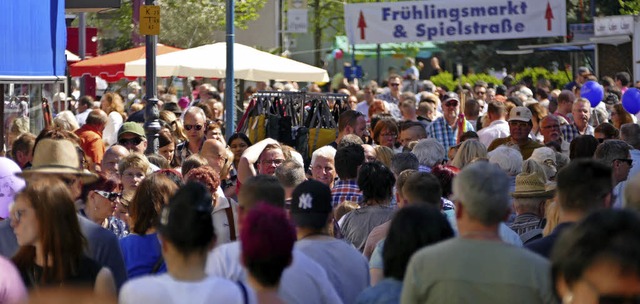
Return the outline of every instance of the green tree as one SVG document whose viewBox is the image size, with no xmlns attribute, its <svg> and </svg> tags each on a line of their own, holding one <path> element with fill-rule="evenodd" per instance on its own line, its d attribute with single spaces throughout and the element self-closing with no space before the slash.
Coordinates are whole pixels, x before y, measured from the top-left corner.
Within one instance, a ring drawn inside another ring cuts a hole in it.
<svg viewBox="0 0 640 304">
<path fill-rule="evenodd" d="M 182 48 L 189 48 L 214 42 L 213 37 L 215 31 L 224 30 L 226 22 L 225 8 L 226 4 L 225 0 L 156 0 L 156 4 L 161 7 L 161 29 L 158 42 Z M 105 13 L 93 13 L 87 14 L 87 25 L 98 28 L 100 32 L 101 52 L 106 53 L 129 48 L 133 46 L 132 36 L 139 30 L 133 25 L 133 1 L 145 2 L 141 0 L 123 0 L 119 9 Z M 267 0 L 243 0 L 235 2 L 235 8 L 234 25 L 239 28 L 245 29 L 248 22 L 259 18 L 258 12 L 264 5 Z"/>
<path fill-rule="evenodd" d="M 630 15 L 635 15 L 640 14 L 640 0 L 618 0 L 619 2 L 620 8 L 620 12 L 621 14 Z"/>
</svg>

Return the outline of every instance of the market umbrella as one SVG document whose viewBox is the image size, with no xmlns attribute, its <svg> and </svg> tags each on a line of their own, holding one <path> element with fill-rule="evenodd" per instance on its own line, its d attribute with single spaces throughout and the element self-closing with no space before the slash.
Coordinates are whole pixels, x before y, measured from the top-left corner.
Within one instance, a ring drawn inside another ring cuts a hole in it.
<svg viewBox="0 0 640 304">
<path fill-rule="evenodd" d="M 125 77 L 125 63 L 140 59 L 144 61 L 146 57 L 144 46 L 121 51 L 107 54 L 78 62 L 70 66 L 70 75 L 73 77 L 78 77 L 86 75 L 94 77 L 100 77 L 108 82 L 115 82 Z M 181 49 L 158 44 L 157 47 L 157 55 L 180 51 Z M 137 77 L 126 77 L 133 80 Z M 138 77 L 145 77 L 144 73 Z"/>
<path fill-rule="evenodd" d="M 325 82 L 330 81 L 327 71 L 310 65 L 261 51 L 235 42 L 234 47 L 234 78 L 255 81 L 281 80 L 292 81 Z M 226 43 L 220 42 L 162 55 L 156 57 L 156 69 L 158 77 L 169 77 L 173 76 L 184 77 L 226 78 Z M 134 77 L 145 76 L 145 60 L 138 60 L 126 63 L 125 72 L 126 77 Z"/>
</svg>

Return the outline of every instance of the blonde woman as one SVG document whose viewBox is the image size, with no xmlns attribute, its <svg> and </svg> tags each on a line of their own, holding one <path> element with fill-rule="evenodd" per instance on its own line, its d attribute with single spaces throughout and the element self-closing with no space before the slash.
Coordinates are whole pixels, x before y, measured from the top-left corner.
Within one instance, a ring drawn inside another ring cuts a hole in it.
<svg viewBox="0 0 640 304">
<path fill-rule="evenodd" d="M 391 159 L 395 153 L 392 149 L 386 146 L 383 146 L 379 145 L 374 147 L 374 149 L 376 152 L 376 159 L 386 166 L 387 168 L 391 168 Z"/>
<path fill-rule="evenodd" d="M 53 123 L 55 127 L 59 128 L 66 131 L 73 132 L 79 129 L 79 125 L 75 116 L 71 111 L 66 110 L 61 112 L 53 119 Z"/>
<path fill-rule="evenodd" d="M 125 119 L 124 104 L 122 98 L 117 93 L 109 92 L 102 97 L 100 101 L 100 107 L 108 116 L 108 120 L 103 132 L 103 140 L 105 144 L 105 147 L 109 147 L 117 142 L 117 133 L 123 123 Z"/>
<path fill-rule="evenodd" d="M 481 158 L 487 158 L 487 150 L 485 146 L 481 142 L 477 140 L 470 139 L 463 142 L 459 147 L 451 164 L 453 166 L 459 169 L 463 169 L 463 167 L 471 163 L 474 159 Z"/>
</svg>

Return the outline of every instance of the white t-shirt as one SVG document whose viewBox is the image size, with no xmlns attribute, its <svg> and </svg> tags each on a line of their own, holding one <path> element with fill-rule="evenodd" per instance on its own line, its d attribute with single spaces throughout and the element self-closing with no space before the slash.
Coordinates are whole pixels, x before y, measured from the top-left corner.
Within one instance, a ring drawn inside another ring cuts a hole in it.
<svg viewBox="0 0 640 304">
<path fill-rule="evenodd" d="M 280 283 L 279 295 L 285 302 L 293 304 L 301 303 L 308 304 L 335 304 L 343 303 L 329 280 L 325 270 L 314 261 L 295 248 L 294 247 L 292 264 L 287 268 L 283 272 Z M 213 276 L 222 277 L 234 281 L 241 281 L 246 283 L 246 272 L 240 261 L 241 257 L 241 253 L 240 242 L 236 241 L 218 246 L 209 253 L 205 270 L 208 275 Z"/>
<path fill-rule="evenodd" d="M 192 304 L 219 303 L 232 303 L 243 304 L 245 300 L 239 284 L 222 278 L 210 276 L 199 282 L 190 282 L 178 281 L 173 278 L 167 273 L 156 276 L 146 276 L 131 280 L 124 285 L 120 291 L 119 300 L 119 304 L 139 304 L 188 303 Z M 255 295 L 248 295 L 248 299 L 255 299 Z M 247 294 L 253 294 L 249 290 Z"/>
</svg>

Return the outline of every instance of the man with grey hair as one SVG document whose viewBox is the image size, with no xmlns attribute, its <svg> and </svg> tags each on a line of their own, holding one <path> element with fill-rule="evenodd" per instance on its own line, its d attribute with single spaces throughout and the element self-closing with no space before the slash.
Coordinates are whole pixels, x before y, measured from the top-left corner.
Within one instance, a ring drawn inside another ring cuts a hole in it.
<svg viewBox="0 0 640 304">
<path fill-rule="evenodd" d="M 203 145 L 206 138 L 205 136 L 206 126 L 206 116 L 203 110 L 198 107 L 191 107 L 184 113 L 183 120 L 183 125 L 186 133 L 187 139 L 186 141 L 181 143 L 176 146 L 175 156 L 182 162 L 187 159 L 190 155 L 199 153 Z"/>
<path fill-rule="evenodd" d="M 623 202 L 622 202 L 624 190 L 626 183 L 624 183 L 627 179 L 633 166 L 633 161 L 631 157 L 630 151 L 632 148 L 629 144 L 622 140 L 607 140 L 598 146 L 593 157 L 596 159 L 611 167 L 612 171 L 612 176 L 615 187 L 613 191 L 613 195 L 615 199 L 613 206 L 618 208 L 622 207 Z"/>
<path fill-rule="evenodd" d="M 555 299 L 551 282 L 550 265 L 547 260 L 523 249 L 502 242 L 498 230 L 500 223 L 509 213 L 509 179 L 501 169 L 487 162 L 477 162 L 465 167 L 452 182 L 458 229 L 459 233 L 457 237 L 426 247 L 416 252 L 410 260 L 404 280 L 401 299 L 402 303 L 510 303 L 519 298 L 526 298 L 529 303 L 553 303 Z M 447 256 L 448 263 L 441 263 L 442 256 Z M 487 276 L 488 273 L 500 273 L 500 276 Z"/>
<path fill-rule="evenodd" d="M 289 159 L 284 161 L 281 165 L 277 167 L 275 171 L 275 175 L 285 191 L 285 209 L 289 210 L 291 202 L 293 190 L 300 184 L 306 180 L 305 172 L 303 166 L 299 163 L 293 159 Z"/>
<path fill-rule="evenodd" d="M 335 162 L 336 149 L 331 146 L 327 145 L 320 148 L 314 151 L 311 158 L 310 169 L 312 174 L 312 178 L 321 182 L 332 188 L 336 177 Z"/>
<path fill-rule="evenodd" d="M 403 153 L 398 153 L 392 156 L 391 161 L 391 170 L 396 177 L 403 171 L 409 169 L 418 170 L 420 164 L 418 159 L 414 153 L 408 152 L 401 152 Z"/>
<path fill-rule="evenodd" d="M 424 172 L 431 172 L 431 168 L 434 166 L 442 163 L 446 156 L 446 152 L 444 146 L 437 139 L 433 138 L 427 138 L 419 141 L 413 149 L 412 152 L 417 158 L 419 162 L 419 171 Z"/>
</svg>

